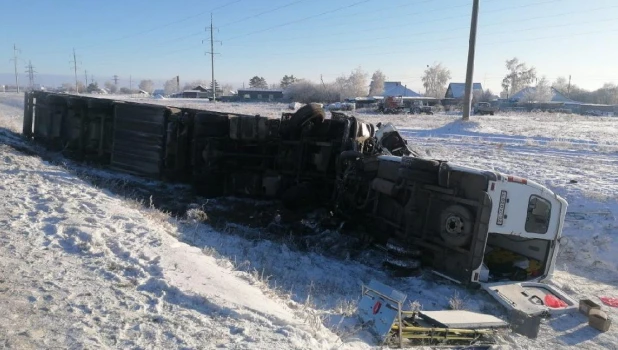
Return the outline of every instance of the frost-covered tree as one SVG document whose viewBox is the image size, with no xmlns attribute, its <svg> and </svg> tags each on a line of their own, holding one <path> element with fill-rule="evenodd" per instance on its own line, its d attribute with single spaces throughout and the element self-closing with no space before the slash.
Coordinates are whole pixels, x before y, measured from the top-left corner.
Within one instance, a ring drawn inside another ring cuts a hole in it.
<svg viewBox="0 0 618 350">
<path fill-rule="evenodd" d="M 502 87 L 509 97 L 515 94 L 525 87 L 530 85 L 536 78 L 536 69 L 533 67 L 528 68 L 524 62 L 520 62 L 518 58 L 514 58 L 506 61 L 506 66 L 508 73 L 502 81 Z"/>
<path fill-rule="evenodd" d="M 538 102 L 542 103 L 551 101 L 553 96 L 552 92 L 551 87 L 546 77 L 541 77 L 543 78 L 539 79 L 535 87 L 525 94 L 521 100 L 521 102 Z"/>
<path fill-rule="evenodd" d="M 140 89 L 149 93 L 150 95 L 154 90 L 154 82 L 151 80 L 141 80 L 138 86 L 139 88 Z"/>
<path fill-rule="evenodd" d="M 111 93 L 116 93 L 118 89 L 118 87 L 109 81 L 106 81 L 104 84 L 106 90 L 110 92 Z"/>
<path fill-rule="evenodd" d="M 61 85 L 61 89 L 66 92 L 75 92 L 75 85 L 70 83 L 62 83 Z"/>
<path fill-rule="evenodd" d="M 368 77 L 367 73 L 363 71 L 361 67 L 357 67 L 354 71 L 351 72 L 349 76 L 343 75 L 335 79 L 335 87 L 341 99 L 365 96 L 367 96 L 368 90 Z"/>
<path fill-rule="evenodd" d="M 282 79 L 280 83 L 280 88 L 284 89 L 286 88 L 297 81 L 298 79 L 293 75 L 287 76 L 289 75 L 285 75 Z"/>
<path fill-rule="evenodd" d="M 561 93 L 566 94 L 568 93 L 569 88 L 569 84 L 567 78 L 563 77 L 559 77 L 552 83 L 552 87 Z"/>
<path fill-rule="evenodd" d="M 328 103 L 340 101 L 338 89 L 335 84 L 318 84 L 302 79 L 287 87 L 284 91 L 285 96 L 296 102 L 305 103 L 317 102 L 320 103 Z"/>
<path fill-rule="evenodd" d="M 166 81 L 165 80 L 164 87 L 164 94 L 166 95 L 170 95 L 175 93 L 178 92 L 178 86 L 177 79 L 175 78 L 173 78 Z"/>
<path fill-rule="evenodd" d="M 425 69 L 423 77 L 422 76 L 423 85 L 426 91 L 425 95 L 428 96 L 438 98 L 444 98 L 446 91 L 446 86 L 448 82 L 451 78 L 450 70 L 443 66 L 442 63 L 435 63 L 426 69 Z"/>
<path fill-rule="evenodd" d="M 266 78 L 255 76 L 249 80 L 249 87 L 252 88 L 268 89 L 268 85 L 265 79 Z"/>
<path fill-rule="evenodd" d="M 386 78 L 384 74 L 381 70 L 376 70 L 373 74 L 372 76 L 370 85 L 369 90 L 369 96 L 377 96 L 381 95 L 384 91 L 384 83 Z"/>
<path fill-rule="evenodd" d="M 234 88 L 231 84 L 222 84 L 221 87 L 221 91 L 223 96 L 227 96 L 231 95 Z"/>
</svg>

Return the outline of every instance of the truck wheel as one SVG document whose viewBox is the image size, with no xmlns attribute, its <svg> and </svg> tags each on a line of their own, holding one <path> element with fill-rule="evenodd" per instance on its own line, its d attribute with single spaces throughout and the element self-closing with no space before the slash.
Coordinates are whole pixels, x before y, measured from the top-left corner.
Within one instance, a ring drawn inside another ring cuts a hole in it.
<svg viewBox="0 0 618 350">
<path fill-rule="evenodd" d="M 441 215 L 440 226 L 440 235 L 447 245 L 458 247 L 464 246 L 470 242 L 472 237 L 472 228 L 473 224 L 472 215 L 468 209 L 460 205 L 451 205 L 444 210 Z"/>
<path fill-rule="evenodd" d="M 412 114 L 421 114 L 421 109 L 419 108 L 415 108 L 412 110 Z"/>
<path fill-rule="evenodd" d="M 491 113 L 489 114 L 493 116 L 494 114 L 494 112 L 489 112 Z"/>
<path fill-rule="evenodd" d="M 402 158 L 400 167 L 415 170 L 421 170 L 433 172 L 438 170 L 440 163 L 439 161 L 431 159 L 426 159 L 414 157 L 404 156 Z"/>
</svg>

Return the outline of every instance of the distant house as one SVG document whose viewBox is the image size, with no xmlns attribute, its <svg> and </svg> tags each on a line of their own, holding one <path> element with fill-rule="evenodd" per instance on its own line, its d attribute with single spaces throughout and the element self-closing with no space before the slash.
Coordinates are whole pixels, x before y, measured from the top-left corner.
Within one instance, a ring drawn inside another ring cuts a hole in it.
<svg viewBox="0 0 618 350">
<path fill-rule="evenodd" d="M 279 101 L 283 99 L 283 90 L 267 89 L 263 89 L 250 88 L 246 89 L 238 89 L 237 95 L 237 99 L 243 101 Z"/>
<path fill-rule="evenodd" d="M 195 90 L 191 89 L 193 90 L 185 90 L 180 93 L 179 93 L 172 95 L 172 97 L 191 98 L 209 98 L 210 94 L 209 92 L 205 92 L 200 90 Z"/>
<path fill-rule="evenodd" d="M 392 81 L 394 82 L 384 82 L 384 91 L 382 95 L 384 97 L 390 97 L 394 96 L 396 97 L 400 96 L 407 97 L 420 97 L 420 94 L 409 89 L 405 86 L 400 83 L 402 82 L 398 82 Z"/>
<path fill-rule="evenodd" d="M 532 94 L 536 91 L 536 87 L 526 87 L 519 91 L 508 99 L 513 102 L 518 102 L 524 98 L 527 94 Z M 551 86 L 552 99 L 548 102 L 578 103 L 565 96 L 557 90 Z"/>
<path fill-rule="evenodd" d="M 153 96 L 158 96 L 156 95 L 164 96 L 165 94 L 165 90 L 163 89 L 155 89 L 153 92 Z"/>
<path fill-rule="evenodd" d="M 450 83 L 445 94 L 445 98 L 450 99 L 448 98 L 457 99 L 463 99 L 465 94 L 465 83 Z M 473 93 L 477 91 L 478 91 L 482 93 L 483 89 L 481 83 L 473 83 Z"/>
</svg>

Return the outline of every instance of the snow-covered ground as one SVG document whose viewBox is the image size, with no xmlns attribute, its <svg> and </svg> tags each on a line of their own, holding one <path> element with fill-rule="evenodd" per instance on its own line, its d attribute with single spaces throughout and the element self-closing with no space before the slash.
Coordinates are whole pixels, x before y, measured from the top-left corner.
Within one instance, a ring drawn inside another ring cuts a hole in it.
<svg viewBox="0 0 618 350">
<path fill-rule="evenodd" d="M 84 170 L 74 163 L 42 160 L 41 150 L 20 138 L 23 96 L 14 94 L 0 94 L 0 297 L 0 345 L 12 348 L 230 348 L 369 348 L 375 345 L 369 333 L 360 326 L 354 315 L 362 284 L 374 278 L 407 293 L 409 301 L 427 310 L 448 309 L 450 300 L 459 299 L 466 309 L 506 316 L 501 307 L 483 292 L 467 290 L 434 276 L 398 279 L 390 277 L 372 265 L 370 257 L 347 258 L 298 249 L 285 239 L 259 239 L 263 233 L 243 226 L 229 225 L 219 231 L 200 221 L 206 214 L 198 208 L 181 217 L 172 217 L 153 208 L 114 195 L 101 184 L 94 186 Z M 399 127 L 412 146 L 436 158 L 527 177 L 547 186 L 570 201 L 567 220 L 554 282 L 576 298 L 618 297 L 618 174 L 618 119 L 545 114 L 472 117 L 474 121 L 463 123 L 455 116 L 385 116 L 361 113 L 361 117 L 371 122 L 390 121 Z M 618 349 L 618 333 L 616 324 L 605 334 L 588 327 L 584 316 L 576 313 L 544 321 L 539 338 L 534 341 L 511 333 L 498 338 L 503 348 L 539 349 L 543 348 Z M 234 104 L 168 100 L 142 100 L 152 102 L 275 117 L 288 108 L 285 104 Z M 120 179 L 127 176 L 101 170 L 89 175 Z M 618 310 L 603 306 L 617 320 Z M 331 233 L 323 239 L 337 238 Z"/>
</svg>

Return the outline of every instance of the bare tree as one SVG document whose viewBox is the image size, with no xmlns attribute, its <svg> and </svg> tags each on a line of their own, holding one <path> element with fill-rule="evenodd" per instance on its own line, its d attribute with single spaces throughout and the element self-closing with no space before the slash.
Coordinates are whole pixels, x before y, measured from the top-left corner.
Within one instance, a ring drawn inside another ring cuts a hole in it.
<svg viewBox="0 0 618 350">
<path fill-rule="evenodd" d="M 424 76 L 422 77 L 423 85 L 426 91 L 425 95 L 437 98 L 444 98 L 446 90 L 446 86 L 448 82 L 451 78 L 451 74 L 449 70 L 440 63 L 433 63 L 435 64 L 427 68 L 424 72 Z"/>
<path fill-rule="evenodd" d="M 525 87 L 531 84 L 536 78 L 536 71 L 534 67 L 528 68 L 526 64 L 519 61 L 517 57 L 506 61 L 506 67 L 509 72 L 502 81 L 502 86 L 507 95 L 511 96 L 515 94 Z"/>
<path fill-rule="evenodd" d="M 567 78 L 563 77 L 559 77 L 552 83 L 552 87 L 557 90 L 561 93 L 565 94 L 568 93 L 569 87 L 569 86 Z"/>
<path fill-rule="evenodd" d="M 154 82 L 151 80 L 141 80 L 138 86 L 139 88 L 140 89 L 149 93 L 151 95 L 154 90 Z"/>
<path fill-rule="evenodd" d="M 605 83 L 602 88 L 598 89 L 594 93 L 596 96 L 597 103 L 611 105 L 618 104 L 618 85 L 611 83 Z"/>
<path fill-rule="evenodd" d="M 383 94 L 384 90 L 384 83 L 386 78 L 384 74 L 381 70 L 376 70 L 373 74 L 371 80 L 369 91 L 369 96 L 378 96 Z"/>
</svg>

